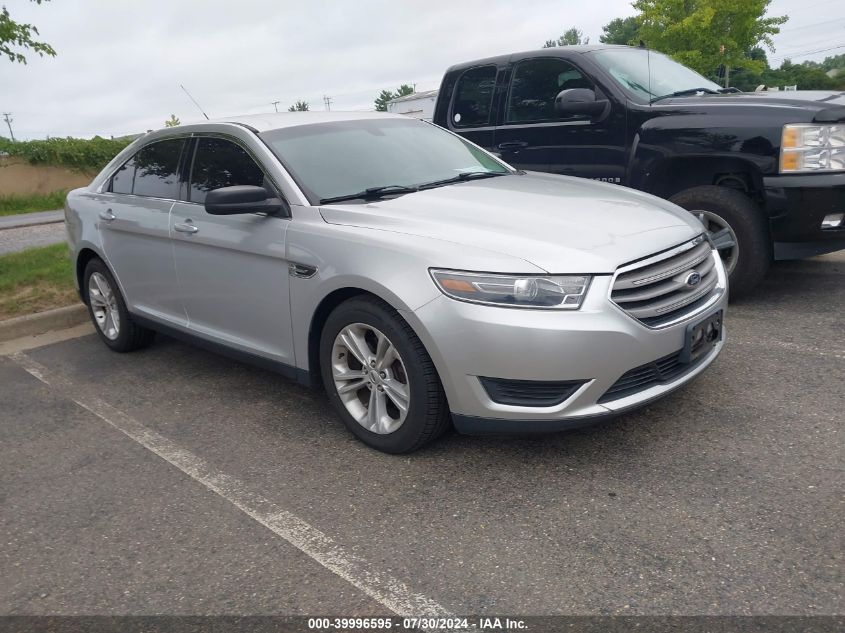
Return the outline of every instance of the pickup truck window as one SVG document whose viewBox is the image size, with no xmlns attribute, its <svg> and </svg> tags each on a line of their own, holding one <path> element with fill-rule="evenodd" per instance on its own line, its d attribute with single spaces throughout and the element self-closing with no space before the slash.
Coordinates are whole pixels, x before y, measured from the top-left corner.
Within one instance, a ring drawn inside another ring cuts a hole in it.
<svg viewBox="0 0 845 633">
<path fill-rule="evenodd" d="M 585 116 L 563 117 L 554 110 L 555 99 L 560 91 L 575 88 L 593 89 L 593 83 L 571 64 L 563 60 L 554 58 L 542 58 L 523 61 L 516 66 L 509 94 L 506 118 L 506 123 L 520 123 L 550 121 L 563 119 L 586 118 Z"/>
<path fill-rule="evenodd" d="M 475 127 L 489 125 L 497 70 L 495 66 L 485 66 L 470 69 L 463 73 L 459 79 L 455 91 L 455 97 L 452 110 L 452 124 L 456 127 Z"/>
<path fill-rule="evenodd" d="M 678 92 L 700 90 L 717 92 L 721 87 L 696 72 L 674 61 L 661 53 L 638 48 L 615 48 L 595 51 L 590 53 L 598 64 L 605 69 L 612 78 L 625 92 L 641 101 L 649 101 Z"/>
</svg>

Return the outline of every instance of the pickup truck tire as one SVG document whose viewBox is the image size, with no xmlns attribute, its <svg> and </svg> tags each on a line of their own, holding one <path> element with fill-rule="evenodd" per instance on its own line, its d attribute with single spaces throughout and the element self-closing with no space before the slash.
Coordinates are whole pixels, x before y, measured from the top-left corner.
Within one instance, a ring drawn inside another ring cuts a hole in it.
<svg viewBox="0 0 845 633">
<path fill-rule="evenodd" d="M 711 238 L 718 248 L 729 274 L 729 291 L 731 300 L 744 296 L 760 283 L 768 271 L 772 258 L 772 247 L 768 223 L 758 206 L 742 192 L 724 187 L 714 186 L 700 186 L 685 190 L 671 197 L 670 201 L 686 209 L 698 217 L 705 225 Z"/>
<path fill-rule="evenodd" d="M 408 323 L 389 305 L 374 297 L 360 296 L 348 300 L 334 309 L 323 327 L 320 344 L 320 361 L 321 377 L 330 401 L 349 431 L 365 443 L 383 452 L 397 454 L 413 452 L 444 433 L 451 423 L 451 416 L 438 374 L 424 346 Z"/>
</svg>

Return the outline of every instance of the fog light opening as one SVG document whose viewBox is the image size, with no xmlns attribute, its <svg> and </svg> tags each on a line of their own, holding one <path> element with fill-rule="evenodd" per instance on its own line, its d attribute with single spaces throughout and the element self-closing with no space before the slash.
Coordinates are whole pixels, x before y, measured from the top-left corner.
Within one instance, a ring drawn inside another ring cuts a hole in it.
<svg viewBox="0 0 845 633">
<path fill-rule="evenodd" d="M 837 229 L 845 227 L 845 213 L 833 213 L 825 216 L 820 227 L 823 229 Z"/>
</svg>

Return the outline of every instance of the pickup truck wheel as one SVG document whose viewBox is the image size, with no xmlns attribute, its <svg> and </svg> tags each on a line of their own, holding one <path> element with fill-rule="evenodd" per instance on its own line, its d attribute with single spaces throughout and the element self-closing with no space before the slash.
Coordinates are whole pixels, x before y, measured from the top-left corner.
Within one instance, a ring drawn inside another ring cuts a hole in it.
<svg viewBox="0 0 845 633">
<path fill-rule="evenodd" d="M 396 311 L 376 298 L 360 297 L 345 301 L 331 313 L 323 328 L 320 344 L 320 361 L 321 375 L 328 397 L 347 428 L 357 437 L 369 446 L 388 453 L 407 453 L 415 450 L 442 434 L 451 420 L 448 407 L 437 372 L 421 341 Z"/>
<path fill-rule="evenodd" d="M 744 194 L 735 190 L 717 186 L 700 186 L 683 191 L 671 197 L 670 201 L 688 210 L 702 222 L 721 257 L 729 277 L 729 289 L 731 298 L 736 299 L 746 294 L 759 284 L 766 275 L 772 259 L 772 248 L 768 224 L 760 209 Z"/>
</svg>

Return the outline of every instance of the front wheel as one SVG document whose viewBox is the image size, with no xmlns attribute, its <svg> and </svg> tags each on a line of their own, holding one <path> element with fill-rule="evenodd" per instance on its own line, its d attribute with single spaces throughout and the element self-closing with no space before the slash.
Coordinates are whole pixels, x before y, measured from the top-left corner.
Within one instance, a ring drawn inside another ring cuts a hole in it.
<svg viewBox="0 0 845 633">
<path fill-rule="evenodd" d="M 741 192 L 728 188 L 716 186 L 700 186 L 683 191 L 672 197 L 670 201 L 686 209 L 701 221 L 720 255 L 728 275 L 731 298 L 737 298 L 746 294 L 759 284 L 766 275 L 772 259 L 772 247 L 768 223 L 762 212 L 754 202 Z"/>
<path fill-rule="evenodd" d="M 387 453 L 405 453 L 413 451 L 438 437 L 447 427 L 450 421 L 448 406 L 435 368 L 423 345 L 410 327 L 395 310 L 375 298 L 362 297 L 350 299 L 339 306 L 330 314 L 323 329 L 320 345 L 320 359 L 321 375 L 328 397 L 347 428 L 364 443 Z"/>
</svg>

